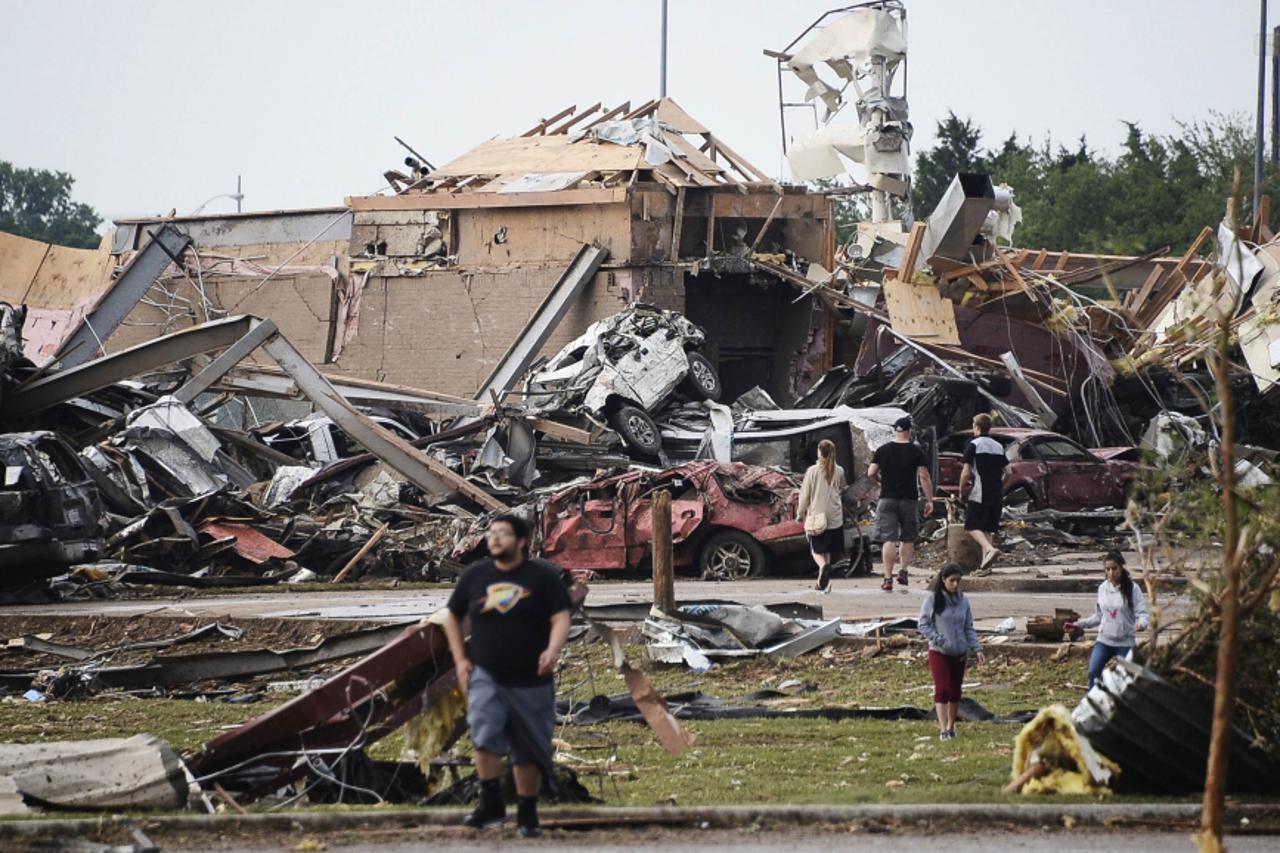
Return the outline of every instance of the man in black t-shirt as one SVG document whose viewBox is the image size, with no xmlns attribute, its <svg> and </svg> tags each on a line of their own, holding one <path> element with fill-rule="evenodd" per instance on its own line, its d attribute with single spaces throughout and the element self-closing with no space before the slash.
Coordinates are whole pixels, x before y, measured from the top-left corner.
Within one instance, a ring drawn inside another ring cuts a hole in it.
<svg viewBox="0 0 1280 853">
<path fill-rule="evenodd" d="M 928 460 L 924 452 L 912 439 L 913 424 L 909 415 L 894 422 L 895 438 L 876 449 L 868 469 L 868 477 L 880 485 L 880 494 L 877 506 L 875 537 L 882 545 L 885 575 L 880 588 L 885 591 L 893 591 L 895 562 L 901 561 L 896 581 L 903 586 L 907 585 L 919 527 L 918 513 L 921 490 L 925 497 L 924 516 L 932 515 L 933 489 Z"/>
<path fill-rule="evenodd" d="M 991 539 L 998 530 L 1002 511 L 1004 470 L 1008 463 L 1004 447 L 989 435 L 992 424 L 992 418 L 984 413 L 975 416 L 972 425 L 974 437 L 965 448 L 959 484 L 960 493 L 963 497 L 970 482 L 974 485 L 966 501 L 965 529 L 982 548 L 981 568 L 987 568 L 1000 554 Z"/>
<path fill-rule="evenodd" d="M 481 790 L 479 804 L 463 824 L 480 830 L 500 825 L 507 816 L 499 785 L 504 755 L 510 754 L 518 799 L 518 831 L 527 838 L 542 835 L 536 812 L 543 770 L 552 771 L 551 741 L 556 719 L 553 675 L 569 631 L 571 602 L 556 566 L 527 557 L 530 527 L 518 516 L 500 515 L 491 521 L 486 538 L 489 556 L 464 569 L 449 601 L 445 628 L 461 688 L 468 694 L 468 723 L 475 748 L 475 762 Z M 461 622 L 470 617 L 470 640 L 464 644 Z"/>
</svg>

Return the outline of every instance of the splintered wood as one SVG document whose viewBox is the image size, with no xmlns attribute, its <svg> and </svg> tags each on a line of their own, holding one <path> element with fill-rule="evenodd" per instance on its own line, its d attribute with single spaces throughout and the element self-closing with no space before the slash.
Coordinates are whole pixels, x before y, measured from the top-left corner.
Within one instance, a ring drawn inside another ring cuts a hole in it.
<svg viewBox="0 0 1280 853">
<path fill-rule="evenodd" d="M 942 297 L 935 285 L 918 285 L 887 277 L 882 287 L 889 316 L 894 329 L 927 344 L 961 345 L 956 320 L 954 303 Z"/>
</svg>

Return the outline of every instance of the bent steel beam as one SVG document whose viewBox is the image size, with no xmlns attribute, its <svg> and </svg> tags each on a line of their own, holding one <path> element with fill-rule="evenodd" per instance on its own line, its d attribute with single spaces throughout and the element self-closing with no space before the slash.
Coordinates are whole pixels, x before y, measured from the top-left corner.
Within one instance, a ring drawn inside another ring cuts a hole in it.
<svg viewBox="0 0 1280 853">
<path fill-rule="evenodd" d="M 584 244 L 507 351 L 475 394 L 474 400 L 488 402 L 494 393 L 500 398 L 503 392 L 508 391 L 532 363 L 570 307 L 599 268 L 608 254 L 608 250 L 598 245 Z"/>
<path fill-rule="evenodd" d="M 121 380 L 164 367 L 206 352 L 230 346 L 251 331 L 259 319 L 251 316 L 234 316 L 180 331 L 80 365 L 60 371 L 19 387 L 6 401 L 5 416 L 27 415 L 105 387 Z"/>
<path fill-rule="evenodd" d="M 255 319 L 250 331 L 229 347 L 175 392 L 173 396 L 184 404 L 188 404 L 255 350 L 278 332 L 276 324 L 269 319 L 259 320 Z"/>
<path fill-rule="evenodd" d="M 79 366 L 97 357 L 102 352 L 102 345 L 114 332 L 170 264 L 178 262 L 191 243 L 191 238 L 168 223 L 153 234 L 152 240 L 137 253 L 111 288 L 105 293 L 58 350 L 53 359 L 65 370 Z"/>
<path fill-rule="evenodd" d="M 507 509 L 505 504 L 459 475 L 437 460 L 422 452 L 395 434 L 381 427 L 360 412 L 303 356 L 282 336 L 278 334 L 263 343 L 263 348 L 292 378 L 302 392 L 343 431 L 388 465 L 404 476 L 429 495 L 441 496 L 457 491 L 489 510 Z"/>
</svg>

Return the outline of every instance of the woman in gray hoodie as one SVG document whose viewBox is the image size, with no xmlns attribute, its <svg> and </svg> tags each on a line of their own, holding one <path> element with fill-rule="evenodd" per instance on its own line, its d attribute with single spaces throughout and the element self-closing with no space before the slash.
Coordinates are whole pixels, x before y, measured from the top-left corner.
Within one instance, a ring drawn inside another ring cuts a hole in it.
<svg viewBox="0 0 1280 853">
<path fill-rule="evenodd" d="M 932 585 L 931 593 L 923 600 L 918 620 L 918 630 L 929 642 L 928 660 L 935 687 L 934 698 L 940 730 L 940 740 L 946 741 L 956 738 L 955 725 L 968 652 L 975 652 L 979 666 L 986 662 L 975 630 L 969 601 L 959 590 L 962 571 L 957 563 L 946 563 Z"/>
<path fill-rule="evenodd" d="M 1064 628 L 1068 633 L 1078 628 L 1100 627 L 1088 669 L 1088 685 L 1091 689 L 1099 679 L 1106 664 L 1112 657 L 1130 654 L 1136 642 L 1136 631 L 1146 631 L 1149 624 L 1149 612 L 1142 590 L 1132 581 L 1123 557 L 1118 551 L 1110 551 L 1103 557 L 1106 580 L 1099 584 L 1095 614 L 1076 623 L 1065 623 Z"/>
</svg>

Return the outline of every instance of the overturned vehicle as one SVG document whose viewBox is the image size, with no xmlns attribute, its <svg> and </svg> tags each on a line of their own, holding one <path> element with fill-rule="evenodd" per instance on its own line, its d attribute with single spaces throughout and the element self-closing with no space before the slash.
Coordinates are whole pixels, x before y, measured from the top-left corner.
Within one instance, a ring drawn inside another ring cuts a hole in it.
<svg viewBox="0 0 1280 853">
<path fill-rule="evenodd" d="M 98 490 L 77 454 L 56 434 L 46 431 L 0 434 L 0 468 L 3 472 L 0 497 L 0 586 L 38 580 L 60 574 L 69 565 L 96 558 L 102 548 L 102 508 Z"/>
<path fill-rule="evenodd" d="M 526 388 L 528 405 L 542 412 L 562 412 L 580 416 L 599 425 L 614 427 L 627 445 L 640 455 L 656 459 L 662 450 L 660 431 L 651 414 L 678 394 L 697 400 L 718 400 L 722 392 L 719 376 L 711 362 L 699 351 L 705 341 L 704 331 L 681 315 L 639 303 L 626 310 L 592 324 L 584 333 L 531 373 Z"/>
</svg>

